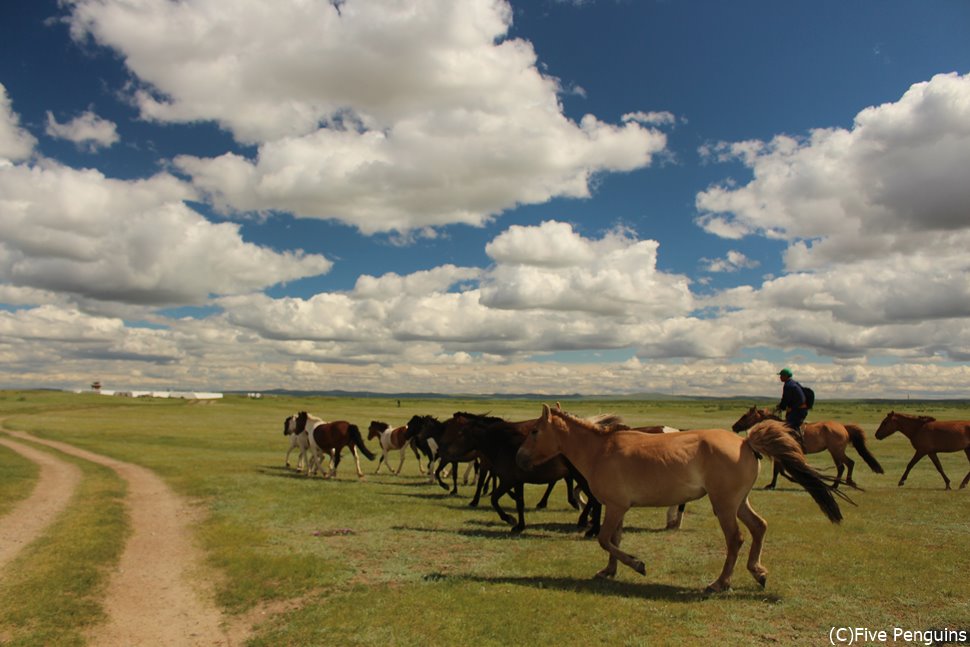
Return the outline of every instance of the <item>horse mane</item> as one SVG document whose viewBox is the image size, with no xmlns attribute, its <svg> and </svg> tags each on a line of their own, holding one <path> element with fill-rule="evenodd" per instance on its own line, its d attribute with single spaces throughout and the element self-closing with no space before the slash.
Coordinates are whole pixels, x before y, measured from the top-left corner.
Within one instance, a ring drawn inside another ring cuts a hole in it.
<svg viewBox="0 0 970 647">
<path fill-rule="evenodd" d="M 487 424 L 508 423 L 505 419 L 489 415 L 488 413 L 484 414 L 476 414 L 465 412 L 455 412 L 452 417 L 456 418 L 461 417 L 470 419 L 472 421 L 483 424 Z"/>
<path fill-rule="evenodd" d="M 934 417 L 925 415 L 918 415 L 895 412 L 895 416 L 900 416 L 904 418 L 913 420 L 917 420 L 923 423 L 934 422 L 937 420 Z"/>
<path fill-rule="evenodd" d="M 622 430 L 627 430 L 630 428 L 624 424 L 619 416 L 614 414 L 601 414 L 587 418 L 582 418 L 559 409 L 549 409 L 553 414 L 569 421 L 591 432 L 599 434 L 607 434 Z"/>
</svg>

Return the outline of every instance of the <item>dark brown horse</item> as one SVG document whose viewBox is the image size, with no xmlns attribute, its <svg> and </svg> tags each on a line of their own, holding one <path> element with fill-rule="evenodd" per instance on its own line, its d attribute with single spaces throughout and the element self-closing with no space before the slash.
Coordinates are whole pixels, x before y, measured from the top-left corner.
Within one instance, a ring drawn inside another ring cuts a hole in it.
<svg viewBox="0 0 970 647">
<path fill-rule="evenodd" d="M 828 450 L 837 468 L 836 486 L 842 478 L 843 471 L 847 468 L 845 483 L 851 486 L 855 485 L 853 478 L 854 461 L 846 455 L 846 449 L 849 442 L 866 463 L 875 473 L 881 474 L 885 471 L 867 447 L 864 430 L 857 425 L 840 423 L 835 421 L 821 421 L 823 422 L 805 423 L 801 426 L 803 437 L 803 453 L 807 455 Z M 753 406 L 731 427 L 734 432 L 741 432 L 764 420 L 782 420 L 767 409 L 760 409 Z M 764 489 L 774 489 L 781 467 L 778 463 L 774 463 L 772 480 Z"/>
<path fill-rule="evenodd" d="M 759 467 L 758 457 L 763 455 L 783 464 L 787 475 L 806 489 L 826 516 L 835 523 L 842 519 L 841 511 L 826 480 L 807 464 L 798 444 L 786 430 L 784 423 L 766 421 L 754 426 L 745 440 L 726 430 L 711 429 L 665 434 L 649 434 L 627 431 L 612 431 L 544 405 L 536 428 L 521 445 L 516 460 L 522 468 L 530 468 L 561 455 L 566 457 L 587 479 L 591 492 L 605 505 L 605 518 L 598 538 L 601 547 L 610 554 L 608 564 L 597 576 L 613 578 L 619 560 L 641 574 L 646 573 L 644 562 L 619 549 L 623 519 L 629 508 L 636 506 L 671 506 L 709 496 L 726 541 L 726 557 L 720 576 L 707 587 L 709 591 L 722 591 L 730 588 L 732 574 L 743 541 L 738 519 L 750 530 L 753 539 L 746 567 L 763 588 L 768 572 L 759 561 L 767 524 L 750 506 L 748 495 L 757 478 Z"/>
<path fill-rule="evenodd" d="M 440 447 L 443 462 L 449 462 L 474 454 L 480 455 L 490 474 L 498 478 L 498 484 L 492 490 L 490 503 L 502 520 L 510 524 L 512 533 L 520 533 L 525 528 L 524 513 L 524 483 L 548 485 L 538 508 L 545 506 L 554 484 L 560 480 L 566 480 L 570 505 L 578 507 L 573 496 L 572 481 L 577 475 L 565 459 L 558 459 L 532 469 L 522 470 L 515 461 L 516 452 L 528 433 L 535 427 L 536 420 L 510 422 L 497 417 L 459 412 L 443 424 L 448 438 Z M 516 503 L 517 520 L 505 512 L 498 501 L 503 494 L 509 494 Z"/>
<path fill-rule="evenodd" d="M 322 468 L 322 454 L 327 453 L 331 459 L 331 469 L 326 478 L 335 478 L 343 447 L 349 447 L 354 457 L 358 478 L 363 480 L 364 476 L 359 463 L 358 449 L 371 461 L 376 456 L 366 447 L 358 427 L 346 421 L 337 421 L 326 423 L 304 411 L 297 414 L 296 425 L 297 434 L 303 431 L 308 431 L 313 455 L 307 470 L 307 475 L 314 473 Z"/>
<path fill-rule="evenodd" d="M 937 452 L 949 452 L 964 451 L 970 461 L 970 421 L 939 421 L 932 417 L 910 415 L 902 413 L 890 412 L 882 421 L 875 435 L 877 439 L 882 440 L 898 430 L 907 436 L 916 453 L 908 464 L 898 484 L 900 487 L 904 484 L 912 468 L 922 457 L 928 455 L 945 482 L 945 489 L 950 490 L 950 481 L 944 472 L 938 457 Z M 970 471 L 958 487 L 965 488 L 970 480 Z"/>
</svg>

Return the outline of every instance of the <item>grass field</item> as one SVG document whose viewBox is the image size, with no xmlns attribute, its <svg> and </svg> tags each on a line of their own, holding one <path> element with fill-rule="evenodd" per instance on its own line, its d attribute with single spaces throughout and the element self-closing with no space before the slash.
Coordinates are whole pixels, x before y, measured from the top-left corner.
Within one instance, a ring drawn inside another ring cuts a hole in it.
<svg viewBox="0 0 970 647">
<path fill-rule="evenodd" d="M 830 525 L 807 494 L 782 479 L 777 492 L 753 491 L 751 503 L 769 523 L 763 562 L 770 572 L 763 591 L 744 570 L 744 547 L 732 591 L 708 597 L 701 589 L 718 574 L 724 555 L 723 538 L 706 500 L 689 504 L 683 530 L 663 533 L 664 510 L 638 509 L 627 515 L 624 547 L 647 562 L 646 578 L 622 566 L 614 582 L 591 579 L 607 560 L 595 541 L 583 539 L 560 485 L 544 511 L 526 510 L 526 533 L 514 538 L 488 505 L 468 509 L 471 485 L 456 498 L 423 480 L 410 453 L 401 476 L 372 475 L 377 463 L 362 461 L 368 480 L 359 483 L 346 455 L 337 480 L 309 479 L 284 468 L 283 418 L 301 408 L 330 420 L 345 418 L 365 429 L 372 418 L 401 425 L 415 412 L 446 418 L 460 409 L 519 420 L 538 415 L 539 401 L 401 400 L 306 398 L 227 399 L 211 402 L 128 399 L 46 392 L 0 392 L 0 414 L 6 426 L 152 468 L 179 493 L 197 500 L 209 514 L 197 533 L 212 570 L 225 611 L 257 620 L 251 645 L 501 645 L 828 644 L 831 627 L 886 629 L 970 628 L 967 574 L 970 570 L 970 490 L 943 491 L 943 481 L 927 459 L 915 467 L 903 489 L 895 486 L 913 451 L 901 433 L 877 442 L 872 433 L 889 409 L 953 419 L 970 419 L 970 402 L 819 402 L 809 420 L 833 419 L 862 424 L 886 475 L 874 475 L 850 448 L 861 492 L 852 493 L 857 506 L 843 506 L 845 522 Z M 105 469 L 87 464 L 82 489 L 68 515 L 6 570 L 0 583 L 0 643 L 14 645 L 83 644 L 80 631 L 99 619 L 105 576 L 119 554 L 127 530 L 119 503 L 124 485 Z M 729 428 L 751 401 L 572 401 L 562 406 L 574 414 L 619 413 L 628 423 Z M 37 469 L 0 445 L 0 513 L 29 492 Z M 970 468 L 964 453 L 940 455 L 950 479 L 957 485 Z M 817 468 L 832 468 L 827 453 L 809 457 Z M 543 488 L 529 485 L 526 506 L 534 506 Z M 771 470 L 764 465 L 757 488 L 768 482 Z"/>
</svg>

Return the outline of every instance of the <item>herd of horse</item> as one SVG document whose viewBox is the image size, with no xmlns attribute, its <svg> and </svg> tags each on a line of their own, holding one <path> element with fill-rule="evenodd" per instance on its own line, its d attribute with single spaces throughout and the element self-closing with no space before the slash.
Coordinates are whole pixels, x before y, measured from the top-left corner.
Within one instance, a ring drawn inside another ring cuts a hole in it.
<svg viewBox="0 0 970 647">
<path fill-rule="evenodd" d="M 799 440 L 771 411 L 752 407 L 731 428 L 679 430 L 666 427 L 629 427 L 612 414 L 583 419 L 563 411 L 557 402 L 556 407 L 543 406 L 539 418 L 515 422 L 492 416 L 460 412 L 443 421 L 429 415 L 415 415 L 404 425 L 393 427 L 383 422 L 371 421 L 368 439 L 378 439 L 381 450 L 377 473 L 385 463 L 392 474 L 399 474 L 407 451 L 413 451 L 423 474 L 447 490 L 446 473 L 452 477 L 451 493 L 457 493 L 458 464 L 475 465 L 478 475 L 472 507 L 488 492 L 493 510 L 518 534 L 525 529 L 524 484 L 542 484 L 548 486 L 538 506 L 544 508 L 555 483 L 565 480 L 569 505 L 581 510 L 577 525 L 596 538 L 610 558 L 597 577 L 613 578 L 618 561 L 645 575 L 644 562 L 620 549 L 624 514 L 632 507 L 667 507 L 667 529 L 680 527 L 686 503 L 708 496 L 725 538 L 726 556 L 721 573 L 706 589 L 712 593 L 728 589 L 743 540 L 739 525 L 744 525 L 753 537 L 746 567 L 760 586 L 765 587 L 767 572 L 760 559 L 767 522 L 752 509 L 748 496 L 757 479 L 761 457 L 774 462 L 773 478 L 766 488 L 774 488 L 779 474 L 806 490 L 826 518 L 836 524 L 843 519 L 838 500 L 852 501 L 838 486 L 857 487 L 853 478 L 854 461 L 845 453 L 850 444 L 874 473 L 885 472 L 868 448 L 863 430 L 856 425 L 828 421 L 803 424 Z M 285 418 L 284 434 L 292 439 L 285 465 L 294 449 L 300 450 L 297 468 L 309 476 L 322 471 L 323 456 L 329 457 L 328 478 L 335 478 L 344 447 L 354 456 L 358 478 L 364 479 L 358 452 L 373 461 L 377 456 L 368 449 L 358 426 L 344 420 L 327 422 L 304 411 Z M 936 453 L 964 451 L 970 461 L 970 421 L 938 421 L 931 417 L 889 412 L 874 435 L 880 440 L 900 430 L 916 450 L 897 485 L 902 486 L 914 465 L 928 455 L 950 490 L 950 483 Z M 823 475 L 807 463 L 806 455 L 828 450 L 838 471 L 835 477 Z M 515 502 L 517 515 L 513 518 L 499 503 L 506 494 Z M 397 470 L 390 468 L 389 452 L 401 452 Z M 969 471 L 958 487 L 965 488 L 970 480 Z M 586 497 L 583 506 L 576 490 Z"/>
</svg>

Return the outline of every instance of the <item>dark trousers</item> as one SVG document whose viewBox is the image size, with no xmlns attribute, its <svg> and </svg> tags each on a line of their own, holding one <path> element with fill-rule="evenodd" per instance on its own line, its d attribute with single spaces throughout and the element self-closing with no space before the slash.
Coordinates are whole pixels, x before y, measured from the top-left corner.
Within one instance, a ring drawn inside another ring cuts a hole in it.
<svg viewBox="0 0 970 647">
<path fill-rule="evenodd" d="M 798 408 L 787 411 L 785 421 L 791 432 L 798 442 L 803 446 L 803 436 L 800 428 L 809 413 L 807 409 Z"/>
</svg>

